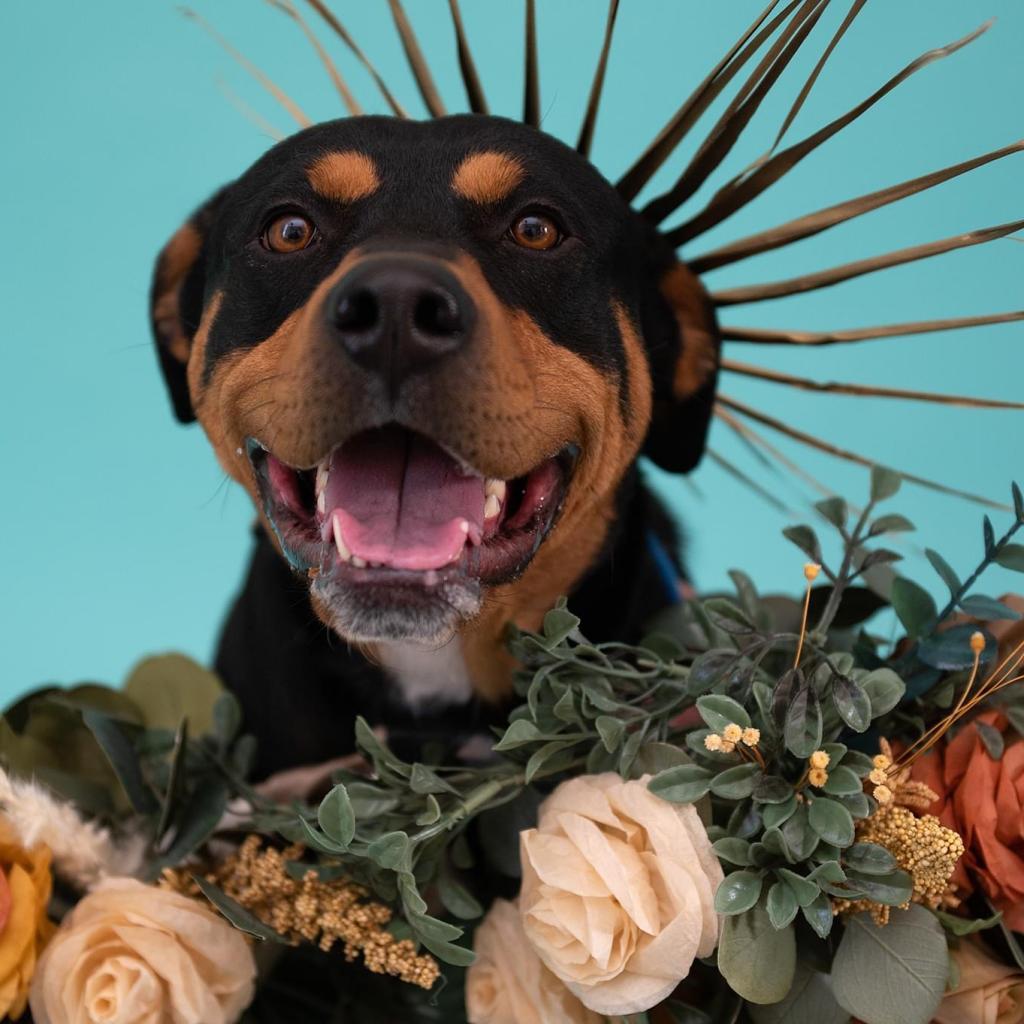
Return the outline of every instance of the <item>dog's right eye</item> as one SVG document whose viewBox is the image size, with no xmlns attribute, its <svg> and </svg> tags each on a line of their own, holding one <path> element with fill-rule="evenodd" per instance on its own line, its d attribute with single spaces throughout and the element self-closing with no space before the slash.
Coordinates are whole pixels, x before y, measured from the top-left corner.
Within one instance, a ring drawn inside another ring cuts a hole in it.
<svg viewBox="0 0 1024 1024">
<path fill-rule="evenodd" d="M 304 216 L 294 213 L 288 213 L 277 217 L 266 226 L 261 237 L 262 244 L 270 251 L 283 254 L 295 252 L 307 248 L 313 241 L 315 234 L 314 225 Z"/>
</svg>

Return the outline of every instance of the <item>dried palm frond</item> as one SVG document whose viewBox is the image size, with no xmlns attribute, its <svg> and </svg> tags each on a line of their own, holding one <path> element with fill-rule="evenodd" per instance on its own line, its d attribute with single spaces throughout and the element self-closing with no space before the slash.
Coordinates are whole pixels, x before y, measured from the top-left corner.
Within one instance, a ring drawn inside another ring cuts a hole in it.
<svg viewBox="0 0 1024 1024">
<path fill-rule="evenodd" d="M 783 75 L 805 51 L 831 0 L 770 0 L 684 101 L 615 185 L 623 199 L 632 203 L 720 98 L 724 107 L 666 191 L 647 202 L 640 212 L 655 226 L 675 214 L 720 170 Z M 762 155 L 735 173 L 662 236 L 674 247 L 682 246 L 732 217 L 919 71 L 966 47 L 989 29 L 990 21 L 958 40 L 923 53 L 896 72 L 860 102 L 799 141 L 779 149 L 836 50 L 864 8 L 867 0 L 853 0 L 825 41 Z M 969 159 L 826 207 L 724 244 L 684 261 L 698 275 L 765 253 L 775 251 L 1024 151 L 1024 139 Z M 710 302 L 721 308 L 801 294 L 902 265 L 1002 238 L 1021 241 L 1022 219 L 770 282 L 721 289 L 710 294 Z M 1024 309 L 829 331 L 724 325 L 718 328 L 718 339 L 727 346 L 736 343 L 817 347 L 888 339 L 1022 321 Z M 719 395 L 714 413 L 767 467 L 781 467 L 824 495 L 832 491 L 783 453 L 750 424 L 757 423 L 809 447 L 859 465 L 872 466 L 876 462 L 727 396 Z M 721 365 L 726 372 L 814 392 L 990 409 L 1023 409 L 1024 403 L 908 389 L 889 382 L 882 385 L 824 382 L 726 358 Z M 386 0 L 413 78 L 430 116 L 443 117 L 447 110 L 401 0 Z M 579 153 L 590 155 L 621 2 L 609 0 L 605 13 L 604 33 L 576 144 Z M 524 0 L 524 74 L 522 120 L 540 127 L 540 68 L 536 0 Z M 462 82 L 471 112 L 486 114 L 489 108 L 457 0 L 448 0 Z M 324 0 L 303 0 L 347 47 L 371 77 L 393 115 L 409 116 L 371 62 Z M 362 111 L 334 63 L 292 0 L 267 0 L 295 20 L 310 41 L 350 114 Z M 310 121 L 293 100 L 195 13 L 186 11 L 303 126 Z M 908 482 L 996 508 L 1004 507 L 981 496 L 905 472 Z M 763 497 L 771 497 L 757 482 L 716 450 L 708 457 Z M 270 135 L 275 129 L 247 109 L 246 115 Z"/>
</svg>

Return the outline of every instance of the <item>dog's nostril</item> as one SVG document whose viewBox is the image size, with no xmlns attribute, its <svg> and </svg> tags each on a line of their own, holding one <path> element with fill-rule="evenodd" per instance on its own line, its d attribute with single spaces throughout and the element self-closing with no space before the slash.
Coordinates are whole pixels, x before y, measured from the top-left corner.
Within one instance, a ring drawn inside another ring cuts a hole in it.
<svg viewBox="0 0 1024 1024">
<path fill-rule="evenodd" d="M 380 316 L 380 310 L 377 298 L 371 290 L 363 288 L 351 293 L 344 294 L 337 302 L 334 313 L 335 324 L 348 332 L 366 332 L 377 326 Z"/>
<path fill-rule="evenodd" d="M 425 334 L 435 336 L 450 336 L 458 334 L 465 328 L 463 318 L 455 297 L 445 292 L 439 290 L 424 293 L 418 299 L 414 307 L 413 318 L 414 326 Z"/>
</svg>

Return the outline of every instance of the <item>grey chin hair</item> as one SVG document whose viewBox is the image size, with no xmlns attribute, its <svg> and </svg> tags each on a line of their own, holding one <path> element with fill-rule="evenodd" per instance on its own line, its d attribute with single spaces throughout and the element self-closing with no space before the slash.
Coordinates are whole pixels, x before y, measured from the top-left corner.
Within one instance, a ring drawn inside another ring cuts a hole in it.
<svg viewBox="0 0 1024 1024">
<path fill-rule="evenodd" d="M 313 583 L 312 592 L 324 605 L 330 617 L 331 628 L 343 639 L 352 643 L 395 641 L 411 642 L 437 648 L 450 640 L 460 625 L 476 616 L 482 604 L 482 588 L 478 581 L 468 579 L 443 583 L 436 587 L 431 600 L 420 594 L 413 601 L 394 596 L 389 600 L 335 580 L 321 576 Z"/>
</svg>

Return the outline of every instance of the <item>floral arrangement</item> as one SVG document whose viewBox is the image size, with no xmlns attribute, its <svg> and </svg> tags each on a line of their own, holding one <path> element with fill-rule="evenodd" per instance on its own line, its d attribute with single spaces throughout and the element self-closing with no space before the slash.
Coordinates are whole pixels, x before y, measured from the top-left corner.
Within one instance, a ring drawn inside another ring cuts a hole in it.
<svg viewBox="0 0 1024 1024">
<path fill-rule="evenodd" d="M 91 684 L 38 690 L 6 709 L 0 728 L 0 1018 L 52 1024 L 107 1022 L 469 1021 L 476 1024 L 579 1021 L 923 1024 L 1024 1021 L 1024 650 L 1024 600 L 983 596 L 975 584 L 992 563 L 1024 572 L 1024 498 L 1014 485 L 1011 524 L 1000 539 L 986 516 L 981 561 L 964 579 L 934 550 L 926 555 L 950 592 L 940 609 L 924 588 L 894 572 L 901 555 L 881 543 L 914 527 L 904 516 L 877 508 L 900 487 L 897 474 L 876 468 L 862 510 L 830 497 L 815 507 L 829 535 L 802 524 L 784 532 L 807 558 L 802 598 L 761 597 L 745 574 L 732 572 L 736 594 L 683 603 L 662 614 L 640 646 L 589 643 L 564 602 L 549 612 L 539 632 L 512 635 L 520 700 L 486 756 L 461 764 L 440 748 L 409 764 L 363 721 L 356 725 L 357 754 L 322 768 L 299 769 L 254 785 L 248 778 L 256 741 L 242 732 L 238 707 L 213 675 L 180 655 L 147 659 L 119 689 Z"/>
</svg>

